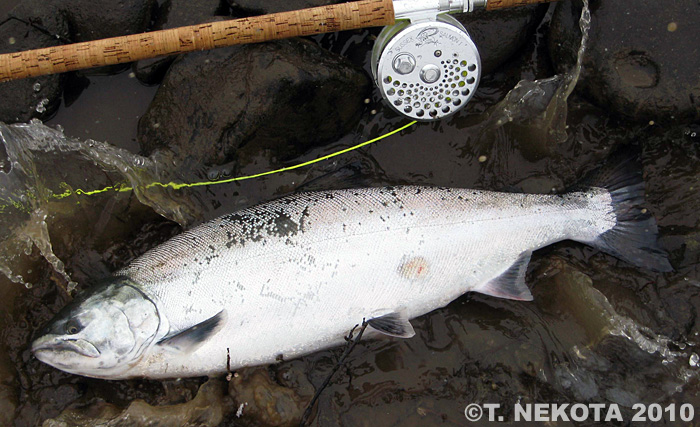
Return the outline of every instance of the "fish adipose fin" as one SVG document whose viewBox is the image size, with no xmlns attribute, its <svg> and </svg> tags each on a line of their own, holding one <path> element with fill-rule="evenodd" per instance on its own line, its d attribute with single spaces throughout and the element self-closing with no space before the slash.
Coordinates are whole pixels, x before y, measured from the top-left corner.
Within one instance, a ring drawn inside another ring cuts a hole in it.
<svg viewBox="0 0 700 427">
<path fill-rule="evenodd" d="M 196 325 L 170 336 L 167 336 L 156 344 L 160 346 L 176 352 L 190 353 L 194 351 L 215 334 L 225 325 L 227 316 L 226 310 L 222 310 L 216 315 Z"/>
<path fill-rule="evenodd" d="M 605 188 L 610 194 L 612 201 L 612 206 L 616 219 L 616 226 L 600 235 L 594 241 L 586 242 L 603 251 L 637 266 L 660 272 L 666 272 L 674 270 L 668 261 L 667 254 L 657 245 L 657 236 L 658 232 L 655 220 L 645 207 L 644 194 L 644 185 L 641 165 L 637 157 L 629 157 L 621 159 L 616 159 L 613 164 L 603 166 L 600 170 L 594 172 L 585 184 L 591 187 Z"/>
<path fill-rule="evenodd" d="M 529 301 L 533 300 L 533 297 L 525 282 L 525 277 L 532 253 L 528 251 L 522 253 L 514 263 L 503 273 L 485 284 L 474 290 L 484 294 L 496 297 L 516 300 Z"/>
<path fill-rule="evenodd" d="M 371 319 L 367 322 L 371 327 L 384 334 L 391 336 L 402 338 L 410 338 L 414 336 L 415 332 L 404 310 L 399 312 L 394 312 L 375 318 Z"/>
</svg>

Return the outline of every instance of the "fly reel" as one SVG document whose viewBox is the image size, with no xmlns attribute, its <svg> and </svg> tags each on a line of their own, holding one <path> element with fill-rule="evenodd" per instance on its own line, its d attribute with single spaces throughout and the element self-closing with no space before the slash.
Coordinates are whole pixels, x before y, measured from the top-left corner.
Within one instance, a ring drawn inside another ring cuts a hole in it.
<svg viewBox="0 0 700 427">
<path fill-rule="evenodd" d="M 463 108 L 472 97 L 480 80 L 481 66 L 479 53 L 469 34 L 461 23 L 447 14 L 441 14 L 436 16 L 408 21 L 402 21 L 384 28 L 378 37 L 372 52 L 371 66 L 374 79 L 384 100 L 397 112 L 412 119 L 424 121 L 438 120 L 451 115 Z"/>
</svg>

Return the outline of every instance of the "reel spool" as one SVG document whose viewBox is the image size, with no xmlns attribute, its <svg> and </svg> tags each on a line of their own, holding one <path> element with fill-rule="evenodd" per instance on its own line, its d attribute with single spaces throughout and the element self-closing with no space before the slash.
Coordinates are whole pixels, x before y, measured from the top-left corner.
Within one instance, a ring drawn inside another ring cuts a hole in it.
<svg viewBox="0 0 700 427">
<path fill-rule="evenodd" d="M 447 14 L 441 14 L 436 17 L 421 20 L 403 21 L 384 28 L 378 37 L 372 52 L 371 66 L 374 79 L 384 100 L 398 113 L 415 120 L 425 121 L 438 120 L 454 114 L 466 105 L 473 95 L 479 82 L 481 73 L 481 65 L 479 53 L 469 34 L 461 23 Z"/>
</svg>

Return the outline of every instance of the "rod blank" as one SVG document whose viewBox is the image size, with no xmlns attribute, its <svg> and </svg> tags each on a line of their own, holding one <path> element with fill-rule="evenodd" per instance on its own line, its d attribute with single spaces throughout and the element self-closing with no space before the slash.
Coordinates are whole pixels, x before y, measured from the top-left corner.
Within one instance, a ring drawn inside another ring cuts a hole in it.
<svg viewBox="0 0 700 427">
<path fill-rule="evenodd" d="M 379 26 L 392 25 L 395 20 L 393 0 L 362 0 L 353 2 L 343 3 L 253 17 L 215 22 L 111 38 L 5 54 L 0 54 L 0 82 L 11 80 L 125 63 L 146 59 L 240 44 L 261 42 L 278 39 Z M 477 6 L 492 10 L 551 1 L 554 0 L 460 0 L 469 3 L 465 10 L 472 10 Z M 421 1 L 411 1 L 417 7 L 421 7 Z M 444 0 L 440 0 L 436 4 L 441 5 Z"/>
<path fill-rule="evenodd" d="M 392 0 L 363 0 L 358 1 L 239 19 L 215 22 L 111 38 L 0 55 L 0 82 L 10 80 L 131 62 L 145 59 L 247 43 L 255 43 L 264 41 L 393 24 L 394 17 Z"/>
</svg>

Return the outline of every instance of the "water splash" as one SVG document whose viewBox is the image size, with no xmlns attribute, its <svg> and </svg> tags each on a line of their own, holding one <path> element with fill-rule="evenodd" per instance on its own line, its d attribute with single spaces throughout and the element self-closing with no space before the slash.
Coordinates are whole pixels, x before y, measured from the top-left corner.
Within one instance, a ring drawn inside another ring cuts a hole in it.
<svg viewBox="0 0 700 427">
<path fill-rule="evenodd" d="M 606 297 L 598 291 L 592 288 L 591 293 L 596 293 L 596 298 L 604 310 L 609 316 L 609 334 L 615 336 L 626 338 L 633 342 L 641 349 L 650 354 L 658 353 L 663 358 L 662 363 L 666 364 L 672 362 L 686 354 L 681 351 L 674 351 L 671 347 L 680 348 L 684 348 L 685 344 L 674 341 L 667 337 L 656 333 L 650 328 L 642 325 L 630 318 L 617 313 Z"/>
<path fill-rule="evenodd" d="M 697 353 L 692 353 L 689 358 L 689 365 L 692 367 L 696 367 L 700 366 L 700 355 L 699 357 Z"/>
<path fill-rule="evenodd" d="M 66 291 L 69 293 L 76 289 L 77 283 L 73 281 L 65 270 L 65 264 L 54 254 L 49 235 L 48 227 L 46 220 L 48 214 L 44 208 L 39 208 L 32 212 L 30 219 L 23 228 L 23 233 L 39 250 L 42 256 L 53 266 L 54 270 L 62 276 L 66 282 Z"/>
<path fill-rule="evenodd" d="M 113 187 L 130 186 L 140 201 L 165 217 L 184 225 L 189 224 L 200 215 L 200 206 L 188 199 L 171 194 L 172 190 L 156 187 L 147 188 L 150 182 L 164 179 L 162 162 L 136 155 L 108 144 L 91 140 L 80 141 L 66 137 L 62 131 L 46 127 L 38 119 L 29 123 L 8 126 L 0 123 L 0 154 L 0 221 L 0 271 L 12 281 L 30 287 L 23 275 L 14 270 L 21 262 L 21 254 L 29 252 L 35 247 L 67 284 L 66 291 L 72 290 L 76 285 L 65 270 L 64 262 L 54 254 L 47 223 L 59 217 L 70 219 L 81 200 L 75 198 L 77 187 L 90 189 L 95 181 L 108 179 L 118 183 Z M 114 191 L 109 196 L 116 196 Z"/>
<path fill-rule="evenodd" d="M 36 111 L 40 113 L 44 113 L 46 110 L 46 106 L 49 102 L 50 101 L 46 98 L 44 98 L 38 103 L 35 109 Z"/>
<path fill-rule="evenodd" d="M 581 74 L 583 57 L 587 48 L 591 23 L 591 16 L 587 0 L 583 0 L 583 8 L 579 21 L 579 25 L 582 35 L 575 66 L 567 73 L 556 75 L 550 78 L 534 80 L 522 80 L 507 94 L 503 100 L 488 110 L 485 114 L 485 120 L 479 124 L 478 141 L 488 139 L 503 126 L 512 122 L 516 122 L 542 134 L 541 136 L 550 144 L 563 143 L 567 138 L 567 100 L 573 91 Z"/>
</svg>

